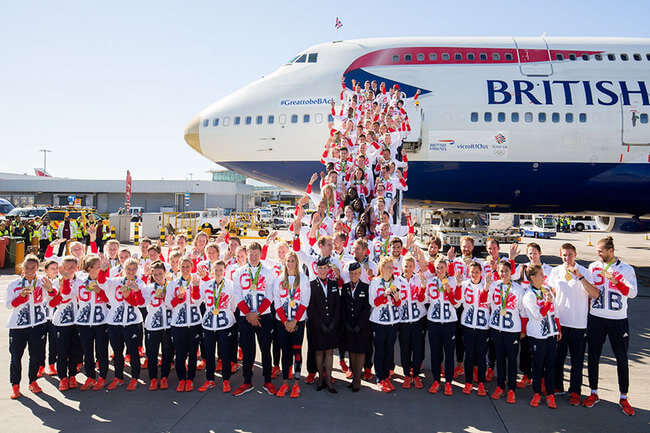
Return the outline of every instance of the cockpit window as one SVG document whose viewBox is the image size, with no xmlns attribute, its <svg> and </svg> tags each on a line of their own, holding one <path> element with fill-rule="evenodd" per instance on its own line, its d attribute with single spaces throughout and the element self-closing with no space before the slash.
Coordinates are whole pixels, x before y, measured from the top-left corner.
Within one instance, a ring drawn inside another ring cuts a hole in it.
<svg viewBox="0 0 650 433">
<path fill-rule="evenodd" d="M 315 63 L 317 62 L 318 54 L 319 53 L 310 53 L 308 56 L 308 63 Z"/>
<path fill-rule="evenodd" d="M 304 54 L 300 56 L 299 56 L 295 62 L 298 63 L 305 63 L 307 56 L 308 55 Z"/>
<path fill-rule="evenodd" d="M 297 55 L 293 57 L 288 61 L 287 62 L 286 64 L 292 64 L 298 57 L 298 55 Z"/>
</svg>

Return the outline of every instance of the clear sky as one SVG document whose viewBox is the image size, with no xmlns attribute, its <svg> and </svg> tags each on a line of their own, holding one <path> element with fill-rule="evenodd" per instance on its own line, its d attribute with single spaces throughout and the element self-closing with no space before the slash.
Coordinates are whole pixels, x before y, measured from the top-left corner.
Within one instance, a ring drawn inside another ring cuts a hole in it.
<svg viewBox="0 0 650 433">
<path fill-rule="evenodd" d="M 191 0 L 179 1 L 113 1 L 104 3 L 84 1 L 0 1 L 0 172 L 29 173 L 42 165 L 42 154 L 37 149 L 49 149 L 47 168 L 51 175 L 74 178 L 120 179 L 129 168 L 135 179 L 186 179 L 191 172 L 195 179 L 209 179 L 207 171 L 217 166 L 192 150 L 182 139 L 186 123 L 204 107 L 281 66 L 287 60 L 309 46 L 336 39 L 396 36 L 538 36 L 545 32 L 549 36 L 615 36 L 648 37 L 647 19 L 650 15 L 650 0 L 613 1 L 501 0 L 431 1 L 313 1 L 236 2 Z M 344 27 L 336 33 L 334 24 L 337 15 Z"/>
</svg>

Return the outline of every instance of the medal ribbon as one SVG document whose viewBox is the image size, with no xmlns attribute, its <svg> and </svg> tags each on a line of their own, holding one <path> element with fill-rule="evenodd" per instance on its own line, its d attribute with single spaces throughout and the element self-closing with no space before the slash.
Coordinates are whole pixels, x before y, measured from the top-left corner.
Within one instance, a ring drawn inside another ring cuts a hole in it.
<svg viewBox="0 0 650 433">
<path fill-rule="evenodd" d="M 213 281 L 213 290 L 214 304 L 214 308 L 219 308 L 219 305 L 224 284 L 224 280 L 222 279 L 218 289 L 218 294 L 215 289 L 216 285 L 216 281 Z"/>
<path fill-rule="evenodd" d="M 501 292 L 501 305 L 503 310 L 505 310 L 507 301 L 507 299 L 512 283 L 512 281 L 509 283 L 504 297 L 503 292 L 503 284 L 502 282 L 500 286 Z"/>
<path fill-rule="evenodd" d="M 258 265 L 258 268 L 256 272 L 255 277 L 253 277 L 252 272 L 250 265 L 248 266 L 249 272 L 249 276 L 251 280 L 251 285 L 253 285 L 257 286 L 257 280 L 258 280 L 261 269 L 261 265 Z"/>
<path fill-rule="evenodd" d="M 166 280 L 164 287 L 163 285 L 162 288 L 163 298 L 166 294 L 166 288 L 168 284 Z M 154 282 L 154 288 L 156 291 L 158 287 L 161 287 L 157 284 L 159 283 Z"/>
</svg>

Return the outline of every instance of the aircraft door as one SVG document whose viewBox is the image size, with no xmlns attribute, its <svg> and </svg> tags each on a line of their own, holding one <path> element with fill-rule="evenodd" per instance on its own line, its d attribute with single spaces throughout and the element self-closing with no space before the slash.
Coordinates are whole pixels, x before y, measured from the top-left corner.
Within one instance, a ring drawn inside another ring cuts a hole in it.
<svg viewBox="0 0 650 433">
<path fill-rule="evenodd" d="M 623 98 L 619 97 L 621 110 L 622 132 L 622 146 L 650 146 L 650 126 L 649 119 L 650 107 L 644 106 L 641 95 L 636 95 L 630 94 L 629 99 L 630 105 L 623 105 Z"/>
<path fill-rule="evenodd" d="M 553 69 L 550 57 L 548 46 L 544 38 L 513 38 L 517 49 L 517 57 L 521 73 L 527 76 L 549 76 L 553 74 Z"/>
</svg>

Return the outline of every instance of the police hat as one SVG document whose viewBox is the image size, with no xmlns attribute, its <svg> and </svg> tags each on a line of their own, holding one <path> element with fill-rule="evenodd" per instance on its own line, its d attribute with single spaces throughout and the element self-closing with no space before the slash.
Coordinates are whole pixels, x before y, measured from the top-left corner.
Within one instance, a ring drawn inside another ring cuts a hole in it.
<svg viewBox="0 0 650 433">
<path fill-rule="evenodd" d="M 357 270 L 361 268 L 361 264 L 359 262 L 355 261 L 348 266 L 350 267 L 347 269 L 351 272 Z"/>
<path fill-rule="evenodd" d="M 329 258 L 321 258 L 317 261 L 316 265 L 319 266 L 329 266 Z"/>
</svg>

